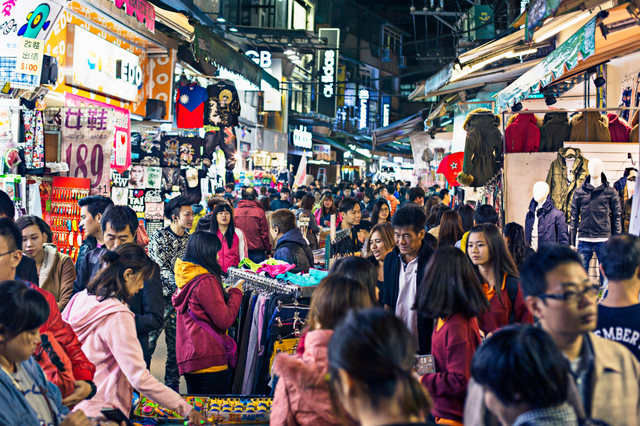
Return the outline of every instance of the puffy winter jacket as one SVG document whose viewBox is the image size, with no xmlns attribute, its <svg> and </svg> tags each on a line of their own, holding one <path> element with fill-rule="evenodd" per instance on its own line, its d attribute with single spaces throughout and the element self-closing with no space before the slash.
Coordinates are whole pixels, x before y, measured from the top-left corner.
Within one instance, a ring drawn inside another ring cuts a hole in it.
<svg viewBox="0 0 640 426">
<path fill-rule="evenodd" d="M 569 239 L 566 219 L 563 213 L 554 206 L 549 196 L 545 201 L 540 209 L 536 210 L 538 203 L 532 199 L 526 216 L 525 227 L 526 242 L 530 245 L 532 232 L 535 221 L 536 211 L 538 219 L 538 247 L 547 244 L 556 244 L 569 245 Z"/>
<path fill-rule="evenodd" d="M 319 209 L 315 211 L 314 215 L 319 226 L 325 227 L 324 226 L 324 220 L 326 220 L 330 221 L 330 215 L 324 216 L 326 217 L 321 217 L 322 211 L 323 210 Z M 336 229 L 342 220 L 340 214 L 336 212 Z"/>
<path fill-rule="evenodd" d="M 608 128 L 608 117 L 597 111 L 588 111 L 574 116 L 571 122 L 572 128 L 570 137 L 570 141 L 589 142 L 611 142 L 611 135 Z"/>
<path fill-rule="evenodd" d="M 244 232 L 246 238 L 247 250 L 261 250 L 270 251 L 272 247 L 269 234 L 269 226 L 267 221 L 265 212 L 261 204 L 253 200 L 241 200 L 234 212 L 234 226 Z"/>
<path fill-rule="evenodd" d="M 606 115 L 609 121 L 608 126 L 612 142 L 629 142 L 629 138 L 631 130 L 631 128 L 624 119 L 620 118 L 616 113 L 610 113 Z"/>
<path fill-rule="evenodd" d="M 245 235 L 240 229 L 236 228 L 233 237 L 231 248 L 228 247 L 228 242 L 219 229 L 217 235 L 222 244 L 221 250 L 218 253 L 218 261 L 224 273 L 226 273 L 229 267 L 237 267 L 242 260 L 248 257 L 247 245 Z"/>
<path fill-rule="evenodd" d="M 619 196 L 615 190 L 610 187 L 603 172 L 601 185 L 595 188 L 590 184 L 591 176 L 587 176 L 582 186 L 575 191 L 571 207 L 571 244 L 575 246 L 576 238 L 576 233 L 579 232 L 579 237 L 594 238 L 608 238 L 613 234 L 620 234 L 622 231 L 622 213 Z"/>
<path fill-rule="evenodd" d="M 540 147 L 540 152 L 556 152 L 563 147 L 564 142 L 569 141 L 571 130 L 571 126 L 566 112 L 545 113 L 544 122 L 541 130 Z"/>
<path fill-rule="evenodd" d="M 228 338 L 226 334 L 228 329 L 237 318 L 242 299 L 242 292 L 238 289 L 233 288 L 228 291 L 229 299 L 225 304 L 222 287 L 217 283 L 215 276 L 211 274 L 204 268 L 198 265 L 178 259 L 175 266 L 177 291 L 171 299 L 177 312 L 176 327 L 176 350 L 177 362 L 180 374 L 184 374 L 190 372 L 212 367 L 227 367 L 227 359 L 224 347 L 219 343 L 191 318 L 189 311 L 190 309 L 199 320 L 207 324 L 223 338 Z"/>
<path fill-rule="evenodd" d="M 536 152 L 540 151 L 540 131 L 538 127 L 536 115 L 528 113 L 520 113 L 510 118 L 509 123 L 505 130 L 505 145 L 507 153 L 526 152 Z"/>
<path fill-rule="evenodd" d="M 580 148 L 561 148 L 558 153 L 557 159 L 552 162 L 548 174 L 546 181 L 550 188 L 550 195 L 554 205 L 565 214 L 568 223 L 570 219 L 570 209 L 573 196 L 576 189 L 581 186 L 588 174 L 588 160 L 582 156 Z M 567 173 L 566 158 L 575 158 L 573 169 L 573 175 L 574 179 L 569 183 L 567 179 Z M 574 153 L 569 153 L 571 149 Z"/>
<path fill-rule="evenodd" d="M 314 258 L 313 253 L 307 242 L 303 237 L 301 231 L 297 228 L 295 228 L 281 236 L 276 245 L 276 250 L 274 254 L 274 259 L 284 261 L 290 264 L 296 264 L 296 269 L 300 269 L 306 273 L 308 273 L 310 267 L 314 266 Z"/>
<path fill-rule="evenodd" d="M 341 423 L 332 410 L 327 382 L 325 378 L 328 371 L 328 346 L 333 330 L 316 330 L 308 332 L 305 336 L 304 347 L 304 352 L 301 356 L 296 355 L 280 354 L 276 356 L 273 368 L 275 373 L 279 378 L 276 388 L 271 413 L 271 424 L 291 426 L 300 425 L 312 425 L 316 426 L 333 425 L 340 425 Z"/>
<path fill-rule="evenodd" d="M 499 129 L 500 117 L 494 114 L 488 109 L 480 108 L 470 112 L 465 121 L 463 127 L 467 134 L 464 152 L 463 167 L 463 172 L 458 175 L 457 181 L 466 186 L 477 187 L 484 186 L 499 170 L 498 163 L 502 161 L 502 136 Z"/>
</svg>

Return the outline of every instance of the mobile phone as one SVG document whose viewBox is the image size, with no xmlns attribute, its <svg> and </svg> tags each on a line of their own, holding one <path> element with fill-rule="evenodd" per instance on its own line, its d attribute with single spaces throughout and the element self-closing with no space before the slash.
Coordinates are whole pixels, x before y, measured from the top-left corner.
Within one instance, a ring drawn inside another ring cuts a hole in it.
<svg viewBox="0 0 640 426">
<path fill-rule="evenodd" d="M 123 421 L 128 426 L 135 426 L 129 419 L 122 411 L 117 408 L 103 408 L 101 411 L 102 415 L 108 420 L 115 422 L 120 426 Z"/>
</svg>

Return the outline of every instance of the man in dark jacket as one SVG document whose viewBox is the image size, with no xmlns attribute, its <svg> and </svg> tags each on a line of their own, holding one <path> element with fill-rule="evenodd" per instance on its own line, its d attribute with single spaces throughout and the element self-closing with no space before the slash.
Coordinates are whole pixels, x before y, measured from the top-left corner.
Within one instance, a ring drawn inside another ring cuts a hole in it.
<svg viewBox="0 0 640 426">
<path fill-rule="evenodd" d="M 279 209 L 291 209 L 294 205 L 288 201 L 289 196 L 290 192 L 289 188 L 283 187 L 279 194 L 280 198 L 272 201 L 271 206 L 272 210 L 275 211 Z"/>
<path fill-rule="evenodd" d="M 307 274 L 310 267 L 314 266 L 314 258 L 313 253 L 307 242 L 303 237 L 301 231 L 296 226 L 296 220 L 295 215 L 292 211 L 284 209 L 280 209 L 271 213 L 270 220 L 270 232 L 272 237 L 276 242 L 276 249 L 274 255 L 274 259 L 297 265 L 293 271 L 302 271 Z"/>
<path fill-rule="evenodd" d="M 120 245 L 134 242 L 138 223 L 136 213 L 130 208 L 126 206 L 110 206 L 102 216 L 101 225 L 104 235 L 105 246 L 96 248 L 87 253 L 80 266 L 76 281 L 73 287 L 74 294 L 84 290 L 89 282 L 102 267 L 101 258 L 105 251 L 114 249 Z M 149 332 L 160 329 L 163 323 L 164 307 L 160 269 L 156 263 L 151 279 L 145 281 L 143 289 L 127 301 L 131 310 L 135 315 L 136 330 L 148 369 L 150 365 L 151 357 L 149 351 Z"/>
<path fill-rule="evenodd" d="M 269 234 L 269 228 L 265 212 L 261 204 L 256 201 L 257 195 L 255 188 L 244 188 L 242 191 L 242 198 L 234 212 L 234 223 L 236 227 L 244 232 L 247 245 L 249 259 L 256 263 L 266 260 L 266 254 L 271 251 L 271 244 Z"/>
<path fill-rule="evenodd" d="M 114 204 L 112 200 L 104 196 L 95 195 L 97 196 L 88 196 L 78 200 L 78 204 L 81 208 L 81 220 L 80 224 L 85 233 L 85 237 L 79 250 L 75 265 L 77 274 L 84 258 L 88 252 L 94 249 L 98 246 L 104 245 L 103 233 L 100 222 L 103 214 L 107 207 Z"/>
<path fill-rule="evenodd" d="M 26 256 L 22 256 L 14 274 L 21 279 L 28 282 L 35 283 L 39 283 L 36 264 L 34 260 Z M 11 199 L 6 193 L 0 190 L 0 218 L 8 218 L 13 222 L 15 215 L 15 208 Z"/>
<path fill-rule="evenodd" d="M 417 289 L 421 282 L 426 270 L 427 265 L 434 251 L 424 240 L 425 235 L 426 215 L 423 208 L 417 205 L 409 203 L 399 208 L 392 218 L 392 225 L 394 229 L 394 237 L 397 247 L 386 256 L 384 262 L 384 284 L 380 300 L 386 310 L 393 312 L 406 324 L 411 333 L 418 348 L 419 354 L 431 354 L 431 337 L 433 329 L 433 320 L 424 317 L 413 308 L 416 298 Z"/>
</svg>

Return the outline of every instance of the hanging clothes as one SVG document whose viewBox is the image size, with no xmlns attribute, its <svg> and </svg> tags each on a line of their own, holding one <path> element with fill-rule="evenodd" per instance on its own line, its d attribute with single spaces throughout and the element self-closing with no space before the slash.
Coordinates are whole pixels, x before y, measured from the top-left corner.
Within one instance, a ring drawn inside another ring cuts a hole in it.
<svg viewBox="0 0 640 426">
<path fill-rule="evenodd" d="M 528 152 L 540 152 L 541 134 L 538 124 L 538 119 L 534 114 L 528 113 L 520 113 L 509 118 L 507 126 L 505 130 L 505 150 L 507 153 Z"/>
<path fill-rule="evenodd" d="M 499 171 L 498 163 L 502 161 L 502 136 L 499 130 L 500 117 L 494 114 L 488 109 L 480 108 L 470 112 L 465 121 L 463 127 L 467 133 L 464 153 L 463 172 L 458 175 L 457 180 L 463 185 L 473 187 L 482 187 Z"/>
<path fill-rule="evenodd" d="M 568 223 L 570 219 L 571 202 L 576 188 L 580 187 L 588 175 L 588 160 L 582 156 L 580 148 L 561 148 L 558 153 L 557 159 L 551 163 L 546 182 L 550 188 L 550 195 L 554 205 L 558 209 L 563 212 Z M 567 167 L 567 162 L 573 163 L 573 167 Z"/>
<path fill-rule="evenodd" d="M 616 113 L 608 113 L 607 117 L 609 121 L 609 130 L 611 137 L 611 142 L 628 142 L 631 130 L 631 128 L 623 118 L 618 116 Z"/>
<path fill-rule="evenodd" d="M 190 85 L 186 86 L 182 86 L 177 89 L 175 104 L 176 104 L 176 123 L 178 128 L 183 129 L 198 129 L 203 127 L 204 123 L 204 114 L 205 104 L 208 98 L 207 90 L 198 85 Z"/>
<path fill-rule="evenodd" d="M 23 123 L 25 147 L 24 149 L 25 165 L 28 173 L 43 173 L 45 165 L 44 156 L 44 127 L 43 112 L 35 109 L 23 109 L 21 114 Z"/>
<path fill-rule="evenodd" d="M 571 126 L 566 112 L 555 112 L 545 114 L 541 131 L 540 148 L 540 152 L 556 152 L 563 147 L 564 142 L 569 140 L 571 132 Z"/>
</svg>

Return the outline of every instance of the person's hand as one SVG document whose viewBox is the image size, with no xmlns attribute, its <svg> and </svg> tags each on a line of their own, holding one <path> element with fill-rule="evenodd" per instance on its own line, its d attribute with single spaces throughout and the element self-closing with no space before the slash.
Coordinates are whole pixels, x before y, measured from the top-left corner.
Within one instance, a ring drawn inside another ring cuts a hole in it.
<svg viewBox="0 0 640 426">
<path fill-rule="evenodd" d="M 91 423 L 82 410 L 78 410 L 73 412 L 66 416 L 64 420 L 60 424 L 60 426 L 91 426 Z"/>
<path fill-rule="evenodd" d="M 64 406 L 71 407 L 76 405 L 85 399 L 91 392 L 91 386 L 85 381 L 74 381 L 75 390 L 68 396 L 61 401 Z"/>
<path fill-rule="evenodd" d="M 245 281 L 243 280 L 239 280 L 235 285 L 233 288 L 238 289 L 242 292 L 244 292 L 243 289 L 243 285 Z"/>
<path fill-rule="evenodd" d="M 203 415 L 194 409 L 189 412 L 189 413 L 187 417 L 188 423 L 188 425 L 193 426 L 199 426 L 204 424 L 209 425 L 211 424 L 204 415 Z"/>
</svg>

